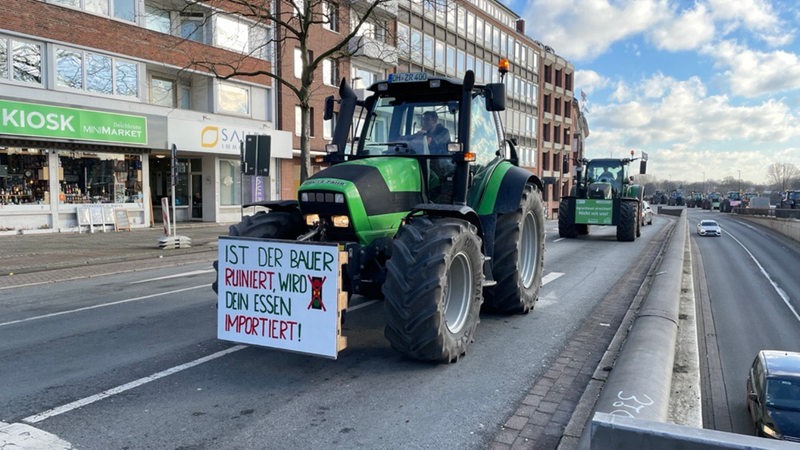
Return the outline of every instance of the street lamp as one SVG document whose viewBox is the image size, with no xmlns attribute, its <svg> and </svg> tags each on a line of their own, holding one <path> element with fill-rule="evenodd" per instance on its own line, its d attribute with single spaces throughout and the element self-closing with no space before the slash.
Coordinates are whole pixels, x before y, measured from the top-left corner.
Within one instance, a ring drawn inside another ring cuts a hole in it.
<svg viewBox="0 0 800 450">
<path fill-rule="evenodd" d="M 738 176 L 739 174 L 738 183 L 738 190 L 741 195 L 741 170 L 738 170 Z"/>
</svg>

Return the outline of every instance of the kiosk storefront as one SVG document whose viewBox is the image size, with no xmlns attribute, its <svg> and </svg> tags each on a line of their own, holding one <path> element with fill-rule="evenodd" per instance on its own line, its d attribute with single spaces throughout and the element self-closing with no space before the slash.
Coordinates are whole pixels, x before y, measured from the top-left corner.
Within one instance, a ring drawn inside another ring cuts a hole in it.
<svg viewBox="0 0 800 450">
<path fill-rule="evenodd" d="M 145 202 L 148 143 L 148 118 L 142 116 L 0 99 L 0 231 L 49 230 L 69 230 L 79 227 L 78 215 L 79 205 L 102 204 L 111 209 L 127 209 L 132 226 L 150 226 L 149 208 Z"/>
</svg>

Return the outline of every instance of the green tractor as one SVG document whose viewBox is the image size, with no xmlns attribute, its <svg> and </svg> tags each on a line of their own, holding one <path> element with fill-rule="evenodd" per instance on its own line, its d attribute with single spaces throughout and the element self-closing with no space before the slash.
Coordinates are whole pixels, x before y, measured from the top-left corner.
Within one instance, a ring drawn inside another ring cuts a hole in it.
<svg viewBox="0 0 800 450">
<path fill-rule="evenodd" d="M 349 259 L 339 274 L 349 299 L 355 294 L 385 299 L 385 336 L 394 349 L 411 358 L 436 362 L 456 362 L 474 339 L 481 309 L 503 314 L 526 313 L 533 309 L 541 286 L 545 233 L 541 179 L 519 166 L 514 141 L 505 138 L 499 112 L 505 110 L 505 84 L 476 85 L 473 71 L 467 71 L 463 80 L 435 77 L 422 73 L 399 73 L 368 88 L 372 95 L 360 101 L 344 79 L 339 88 L 339 99 L 327 98 L 324 117 L 331 118 L 338 103 L 338 113 L 333 140 L 326 148 L 328 167 L 301 183 L 297 199 L 257 203 L 270 211 L 260 211 L 230 227 L 230 235 L 255 238 L 338 243 Z"/>
<path fill-rule="evenodd" d="M 607 225 L 616 226 L 616 235 L 618 241 L 633 241 L 639 236 L 642 210 L 643 190 L 641 186 L 633 183 L 633 177 L 628 175 L 628 166 L 635 158 L 580 160 L 575 184 L 569 196 L 563 197 L 559 205 L 558 225 L 560 238 L 573 238 L 588 234 L 588 225 Z M 646 159 L 642 158 L 640 165 L 640 173 L 644 174 L 646 170 Z"/>
</svg>

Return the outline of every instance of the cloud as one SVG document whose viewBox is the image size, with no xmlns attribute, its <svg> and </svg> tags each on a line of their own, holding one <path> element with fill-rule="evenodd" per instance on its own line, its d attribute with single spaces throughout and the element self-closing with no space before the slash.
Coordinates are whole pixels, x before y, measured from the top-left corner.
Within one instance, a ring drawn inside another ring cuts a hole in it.
<svg viewBox="0 0 800 450">
<path fill-rule="evenodd" d="M 783 154 L 788 158 L 781 162 L 800 163 L 800 156 L 784 151 L 795 141 L 800 140 L 800 126 L 797 115 L 782 100 L 770 99 L 751 105 L 734 105 L 726 95 L 708 95 L 704 83 L 696 77 L 680 81 L 660 73 L 634 84 L 620 82 L 616 92 L 624 92 L 609 104 L 593 106 L 588 118 L 592 133 L 587 141 L 588 157 L 626 154 L 632 148 L 647 151 L 651 157 L 651 167 L 662 177 L 676 177 L 683 180 L 690 174 L 707 169 L 707 177 L 720 176 L 733 166 L 754 171 L 752 181 L 761 181 L 765 178 L 764 167 L 773 162 L 776 155 Z"/>
<path fill-rule="evenodd" d="M 770 93 L 793 90 L 800 88 L 800 60 L 796 54 L 780 50 L 765 52 L 750 49 L 731 41 L 724 41 L 716 45 L 710 45 L 703 48 L 702 52 L 716 59 L 716 66 L 723 69 L 722 75 L 727 81 L 733 94 L 749 97 L 754 97 Z"/>
<path fill-rule="evenodd" d="M 688 10 L 673 17 L 665 18 L 650 31 L 649 38 L 656 48 L 673 52 L 694 49 L 714 39 L 715 28 L 712 16 L 704 5 L 696 4 L 694 9 Z"/>
<path fill-rule="evenodd" d="M 522 15 L 530 25 L 531 32 L 538 39 L 554 48 L 557 53 L 573 61 L 587 60 L 601 55 L 615 42 L 643 32 L 670 14 L 666 0 L 638 0 L 621 4 L 605 0 L 573 0 L 554 2 L 547 0 L 533 0 Z M 552 26 L 556 22 L 560 26 Z"/>
<path fill-rule="evenodd" d="M 580 87 L 581 90 L 588 94 L 592 93 L 597 89 L 601 89 L 607 87 L 609 84 L 609 80 L 603 77 L 595 71 L 591 70 L 576 70 L 574 74 L 575 85 Z"/>
</svg>

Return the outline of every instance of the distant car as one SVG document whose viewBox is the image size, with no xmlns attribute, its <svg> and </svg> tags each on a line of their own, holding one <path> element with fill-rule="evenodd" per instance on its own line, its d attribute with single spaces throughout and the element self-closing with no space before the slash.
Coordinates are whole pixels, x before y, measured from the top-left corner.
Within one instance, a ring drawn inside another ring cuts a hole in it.
<svg viewBox="0 0 800 450">
<path fill-rule="evenodd" d="M 642 217 L 642 225 L 652 225 L 653 219 L 653 211 L 649 202 L 643 200 Z"/>
<path fill-rule="evenodd" d="M 774 350 L 762 350 L 757 355 L 750 369 L 746 384 L 747 402 L 747 407 L 755 427 L 756 435 L 765 436 L 800 443 L 800 353 Z"/>
<path fill-rule="evenodd" d="M 722 231 L 720 226 L 717 221 L 708 219 L 700 221 L 697 225 L 697 234 L 701 236 L 721 236 Z"/>
</svg>

